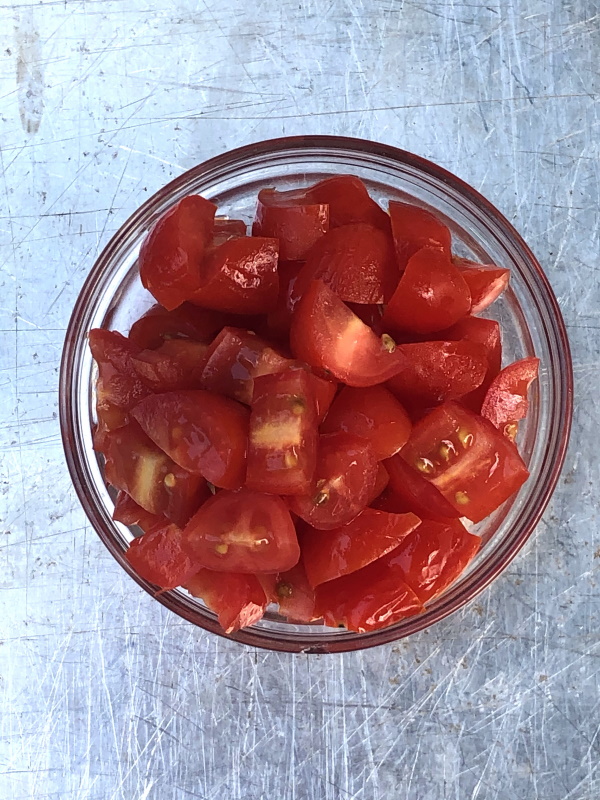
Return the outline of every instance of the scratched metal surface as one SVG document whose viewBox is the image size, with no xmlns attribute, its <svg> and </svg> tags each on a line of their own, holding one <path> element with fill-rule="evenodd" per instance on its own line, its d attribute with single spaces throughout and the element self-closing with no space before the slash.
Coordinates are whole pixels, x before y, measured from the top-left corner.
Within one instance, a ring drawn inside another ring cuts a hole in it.
<svg viewBox="0 0 600 800">
<path fill-rule="evenodd" d="M 338 800 L 506 798 L 512 800 L 590 800 L 600 795 L 599 590 L 600 538 L 598 534 L 599 428 L 599 104 L 600 15 L 596 0 L 524 0 L 484 3 L 317 0 L 178 0 L 151 4 L 140 0 L 53 0 L 0 7 L 0 762 L 0 798 L 203 800 Z M 268 654 L 206 635 L 168 613 L 122 574 L 86 522 L 67 475 L 59 441 L 57 374 L 64 332 L 77 292 L 100 248 L 131 212 L 163 183 L 205 158 L 251 140 L 304 132 L 334 133 L 379 139 L 434 159 L 484 192 L 523 232 L 550 276 L 567 320 L 574 352 L 577 393 L 574 433 L 563 479 L 535 537 L 502 577 L 464 611 L 399 645 L 334 657 Z"/>
</svg>

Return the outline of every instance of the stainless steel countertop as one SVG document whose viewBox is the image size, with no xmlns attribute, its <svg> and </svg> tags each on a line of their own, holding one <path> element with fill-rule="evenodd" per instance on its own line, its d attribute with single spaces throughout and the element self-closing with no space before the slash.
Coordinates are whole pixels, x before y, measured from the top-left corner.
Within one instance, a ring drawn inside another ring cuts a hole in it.
<svg viewBox="0 0 600 800">
<path fill-rule="evenodd" d="M 0 800 L 55 798 L 62 800 L 343 800 L 476 800 L 591 800 L 600 796 L 600 599 L 598 585 L 599 387 L 600 9 L 596 0 L 516 0 L 504 3 L 415 2 L 390 0 L 218 0 L 176 0 L 151 4 L 138 0 L 51 0 L 0 6 L 0 520 Z M 501 578 L 461 612 L 425 632 L 392 646 L 342 656 L 293 656 L 256 651 L 203 633 L 163 609 L 121 572 L 88 524 L 69 481 L 59 437 L 57 377 L 64 332 L 78 291 L 99 250 L 133 210 L 165 182 L 209 156 L 254 140 L 298 133 L 334 133 L 383 140 L 437 161 L 479 189 L 515 223 L 548 271 L 568 324 L 575 361 L 576 411 L 571 445 L 560 486 L 534 538 Z"/>
</svg>

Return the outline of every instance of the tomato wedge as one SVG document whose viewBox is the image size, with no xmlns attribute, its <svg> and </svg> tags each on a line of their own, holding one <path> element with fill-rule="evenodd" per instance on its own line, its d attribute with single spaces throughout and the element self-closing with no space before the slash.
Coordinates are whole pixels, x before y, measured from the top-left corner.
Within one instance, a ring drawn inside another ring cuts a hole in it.
<svg viewBox="0 0 600 800">
<path fill-rule="evenodd" d="M 314 202 L 323 203 L 329 205 L 329 227 L 334 228 L 359 222 L 363 222 L 388 231 L 390 227 L 390 219 L 383 209 L 371 198 L 365 185 L 358 177 L 347 175 L 336 175 L 323 180 L 306 190 L 307 196 Z"/>
<path fill-rule="evenodd" d="M 200 270 L 206 248 L 212 236 L 216 206 L 201 196 L 191 195 L 184 198 L 158 220 L 142 244 L 139 256 L 139 271 L 142 284 L 166 310 L 172 310 L 190 298 L 200 284 Z"/>
<path fill-rule="evenodd" d="M 403 541 L 389 556 L 389 563 L 400 568 L 403 578 L 423 603 L 426 603 L 439 595 L 455 581 L 480 548 L 481 540 L 468 532 L 458 520 L 439 522 L 426 520 Z"/>
<path fill-rule="evenodd" d="M 364 323 L 321 281 L 315 279 L 301 299 L 295 312 L 290 333 L 290 345 L 294 355 L 314 367 L 326 370 L 340 380 L 351 386 L 371 386 L 387 380 L 404 368 L 405 360 L 390 337 L 386 335 L 379 337 Z"/>
<path fill-rule="evenodd" d="M 253 237 L 238 237 L 227 240 L 217 247 L 209 251 L 202 265 L 199 287 L 187 298 L 194 304 L 207 309 L 238 314 L 261 314 L 271 311 L 276 305 L 279 291 L 277 267 L 278 251 L 278 243 L 276 239 Z"/>
<path fill-rule="evenodd" d="M 450 328 L 437 335 L 441 338 L 456 342 L 464 340 L 485 347 L 488 367 L 483 381 L 481 385 L 468 394 L 461 397 L 461 403 L 477 413 L 480 411 L 483 400 L 489 386 L 500 370 L 502 358 L 502 350 L 500 326 L 496 321 L 479 317 L 467 316 Z"/>
<path fill-rule="evenodd" d="M 147 511 L 135 502 L 126 492 L 119 490 L 116 497 L 115 504 L 112 516 L 113 520 L 120 522 L 128 526 L 137 525 L 145 532 L 154 527 L 161 524 L 166 524 L 166 518 L 162 515 L 153 514 Z"/>
<path fill-rule="evenodd" d="M 397 347 L 407 359 L 407 368 L 388 381 L 387 385 L 400 402 L 404 403 L 409 409 L 423 410 L 447 399 L 456 399 L 476 389 L 483 381 L 488 370 L 487 351 L 483 345 L 466 341 L 436 341 L 401 345 Z"/>
<path fill-rule="evenodd" d="M 354 223 L 329 231 L 318 240 L 306 256 L 306 261 L 295 282 L 292 292 L 292 308 L 314 279 L 321 279 L 341 300 L 363 304 L 377 304 L 388 302 L 395 290 L 399 279 L 399 272 L 395 262 L 393 243 L 390 234 L 367 223 Z"/>
<path fill-rule="evenodd" d="M 429 211 L 414 205 L 390 200 L 389 210 L 398 266 L 400 272 L 404 270 L 412 256 L 424 247 L 440 248 L 449 258 L 451 247 L 451 235 L 448 228 L 439 218 Z"/>
<path fill-rule="evenodd" d="M 264 189 L 259 192 L 255 219 L 252 230 L 253 236 L 271 237 L 279 240 L 279 248 L 280 258 L 284 260 L 301 260 L 315 243 L 329 228 L 329 206 L 324 203 L 315 203 L 307 202 L 306 192 L 302 190 L 280 191 L 273 189 Z"/>
<path fill-rule="evenodd" d="M 366 632 L 389 626 L 404 618 L 416 615 L 424 611 L 424 607 L 415 592 L 404 582 L 401 569 L 396 565 L 390 564 L 388 559 L 382 558 L 357 571 L 320 585 L 316 590 L 316 610 L 323 618 L 326 624 L 334 627 L 345 626 L 349 631 Z"/>
<path fill-rule="evenodd" d="M 127 560 L 141 577 L 164 590 L 172 589 L 185 583 L 201 568 L 182 547 L 182 530 L 174 524 L 165 523 L 157 526 L 133 540 L 125 554 Z"/>
<path fill-rule="evenodd" d="M 133 358 L 139 354 L 138 348 L 120 333 L 103 329 L 92 329 L 88 337 L 91 351 L 98 368 L 98 378 L 96 386 L 98 421 L 107 431 L 125 424 L 129 421 L 126 413 L 118 414 L 118 408 L 125 413 L 150 392 L 142 382 L 134 367 Z"/>
<path fill-rule="evenodd" d="M 503 369 L 492 382 L 488 390 L 482 405 L 481 415 L 489 420 L 497 428 L 505 433 L 509 438 L 515 439 L 517 422 L 526 416 L 528 408 L 528 391 L 531 384 L 538 376 L 539 366 L 539 359 L 535 357 L 529 357 L 512 363 Z"/>
<path fill-rule="evenodd" d="M 481 521 L 518 490 L 528 477 L 528 472 L 516 448 L 488 421 L 455 403 L 448 402 L 431 412 L 414 426 L 411 436 L 400 454 L 407 463 L 415 468 L 442 493 L 445 498 L 460 514 L 475 522 Z"/>
<path fill-rule="evenodd" d="M 284 616 L 290 621 L 295 622 L 307 623 L 317 618 L 315 607 L 315 592 L 308 582 L 302 558 L 292 569 L 277 575 L 261 575 L 257 576 L 270 601 L 279 604 L 279 613 Z"/>
<path fill-rule="evenodd" d="M 209 609 L 216 613 L 220 625 L 228 634 L 253 624 L 261 619 L 267 604 L 267 599 L 260 584 L 254 575 L 234 573 L 218 572 L 202 569 L 186 582 L 185 587 L 192 596 L 202 598 Z"/>
<path fill-rule="evenodd" d="M 444 249 L 432 247 L 423 247 L 410 257 L 397 288 L 384 313 L 383 324 L 392 330 L 407 331 L 423 334 L 432 333 L 451 326 L 470 311 L 471 299 L 468 287 L 460 271 L 452 263 L 448 252 Z"/>
<path fill-rule="evenodd" d="M 278 299 L 274 309 L 266 317 L 266 335 L 273 338 L 287 342 L 292 320 L 293 309 L 297 299 L 293 293 L 295 283 L 304 263 L 300 261 L 283 261 L 280 258 L 278 267 L 279 285 Z"/>
<path fill-rule="evenodd" d="M 341 527 L 326 533 L 309 527 L 303 529 L 300 538 L 301 548 L 309 584 L 314 587 L 360 569 L 395 549 L 408 534 L 420 525 L 421 519 L 412 513 L 396 514 L 366 508 L 352 521 Z"/>
<path fill-rule="evenodd" d="M 289 369 L 281 373 L 259 377 L 254 380 L 254 391 L 250 419 L 246 486 L 257 491 L 272 494 L 305 494 L 309 491 L 316 465 L 318 440 L 316 404 L 308 372 L 301 369 Z"/>
<path fill-rule="evenodd" d="M 383 385 L 363 388 L 344 387 L 335 399 L 321 428 L 321 433 L 331 433 L 342 431 L 362 437 L 370 441 L 378 459 L 386 459 L 398 452 L 407 441 L 412 427 L 409 417 L 400 402 Z"/>
<path fill-rule="evenodd" d="M 471 314 L 477 314 L 489 307 L 504 291 L 508 285 L 510 278 L 510 270 L 489 265 L 483 265 L 462 258 L 454 257 L 453 261 L 460 270 L 469 288 L 471 296 Z"/>
<path fill-rule="evenodd" d="M 215 571 L 248 573 L 279 572 L 291 569 L 298 561 L 300 552 L 295 530 L 289 511 L 282 499 L 276 496 L 242 489 L 236 492 L 221 491 L 207 501 L 191 519 L 184 529 L 184 547 L 202 566 Z"/>
<path fill-rule="evenodd" d="M 129 334 L 129 339 L 141 350 L 159 348 L 165 341 L 175 339 L 189 339 L 205 343 L 209 343 L 217 331 L 227 322 L 223 314 L 198 307 L 186 302 L 173 310 L 169 311 L 160 305 L 154 305 L 132 325 Z"/>
<path fill-rule="evenodd" d="M 409 466 L 400 454 L 383 462 L 389 477 L 388 489 L 384 501 L 377 507 L 398 513 L 411 511 L 423 519 L 446 520 L 450 518 L 455 518 L 461 515 L 441 494 L 437 488 L 430 483 L 418 472 Z"/>
<path fill-rule="evenodd" d="M 189 389 L 202 388 L 202 374 L 208 345 L 196 341 L 181 339 L 166 340 L 162 346 L 154 350 L 144 350 L 137 354 L 132 360 L 133 367 L 142 382 L 154 392 L 163 392 L 181 389 Z"/>
<path fill-rule="evenodd" d="M 248 428 L 248 410 L 234 401 L 203 390 L 189 390 L 149 396 L 132 410 L 132 414 L 149 437 L 180 466 L 192 473 L 200 474 L 217 487 L 229 489 L 237 488 L 243 484 L 245 477 Z"/>
<path fill-rule="evenodd" d="M 360 513 L 374 497 L 373 493 L 377 482 L 378 464 L 375 454 L 369 442 L 356 436 L 340 432 L 321 436 L 319 442 L 316 471 L 310 490 L 307 494 L 288 497 L 288 502 L 291 510 L 312 526 L 321 530 L 335 529 L 348 522 Z"/>
<path fill-rule="evenodd" d="M 128 425 L 106 433 L 105 442 L 105 478 L 112 486 L 125 492 L 140 506 L 153 515 L 163 515 L 176 524 L 182 526 L 209 495 L 208 487 L 202 478 L 183 469 L 153 443 L 144 433 L 136 422 L 132 421 Z"/>
</svg>

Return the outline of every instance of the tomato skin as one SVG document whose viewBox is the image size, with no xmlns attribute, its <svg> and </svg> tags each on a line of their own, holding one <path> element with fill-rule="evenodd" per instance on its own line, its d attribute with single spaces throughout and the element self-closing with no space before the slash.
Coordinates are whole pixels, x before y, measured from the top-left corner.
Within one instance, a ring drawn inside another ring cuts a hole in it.
<svg viewBox="0 0 600 800">
<path fill-rule="evenodd" d="M 284 260 L 301 260 L 315 243 L 329 228 L 329 208 L 326 203 L 306 203 L 306 194 L 303 190 L 279 191 L 272 189 L 262 189 L 258 195 L 256 215 L 252 230 L 253 236 L 271 237 L 279 240 L 280 258 Z"/>
<path fill-rule="evenodd" d="M 190 389 L 201 388 L 202 382 L 202 374 L 208 345 L 196 341 L 181 339 L 166 340 L 157 350 L 144 350 L 132 359 L 132 364 L 141 381 L 154 392 L 163 392 L 181 389 Z"/>
<path fill-rule="evenodd" d="M 305 494 L 309 491 L 316 465 L 318 440 L 316 404 L 308 372 L 301 369 L 289 369 L 284 372 L 259 377 L 254 380 L 254 389 L 250 420 L 246 486 L 256 491 L 272 494 Z"/>
<path fill-rule="evenodd" d="M 341 624 L 349 630 L 361 633 L 387 627 L 404 618 L 424 612 L 424 607 L 414 591 L 404 582 L 400 568 L 391 564 L 385 559 L 380 559 L 357 571 L 320 585 L 316 590 L 316 609 L 327 625 L 336 627 Z"/>
<path fill-rule="evenodd" d="M 436 216 L 432 212 L 414 205 L 390 200 L 389 209 L 398 267 L 401 272 L 405 269 L 412 256 L 423 248 L 440 248 L 449 258 L 451 249 L 451 235 L 447 226 Z"/>
<path fill-rule="evenodd" d="M 200 284 L 200 269 L 205 250 L 212 236 L 216 206 L 200 196 L 192 195 L 184 198 L 162 216 L 154 226 L 142 244 L 139 256 L 139 271 L 142 284 L 155 298 L 158 302 L 168 310 L 172 310 L 190 298 Z"/>
<path fill-rule="evenodd" d="M 315 368 L 326 370 L 338 379 L 351 386 L 370 386 L 386 381 L 405 367 L 405 359 L 389 338 L 386 346 L 385 337 L 380 338 L 351 311 L 322 281 L 314 280 L 300 301 L 294 314 L 290 334 L 290 346 L 295 356 Z"/>
<path fill-rule="evenodd" d="M 441 494 L 438 489 L 430 483 L 418 472 L 414 469 L 399 454 L 387 460 L 383 464 L 389 476 L 388 492 L 382 502 L 377 507 L 398 513 L 411 511 L 421 518 L 445 521 L 449 518 L 458 518 L 460 514 Z"/>
<path fill-rule="evenodd" d="M 201 568 L 182 548 L 182 532 L 180 528 L 164 521 L 164 524 L 153 527 L 148 532 L 133 540 L 125 554 L 127 560 L 141 577 L 164 590 L 172 589 L 185 583 Z"/>
<path fill-rule="evenodd" d="M 366 187 L 362 181 L 355 176 L 345 175 L 337 175 L 325 179 L 310 187 L 307 191 L 307 196 L 314 202 L 323 203 L 329 205 L 329 225 L 330 229 L 355 223 L 366 223 L 387 231 L 390 229 L 390 219 L 383 209 L 371 198 Z"/>
<path fill-rule="evenodd" d="M 309 492 L 304 495 L 295 495 L 287 498 L 290 509 L 296 514 L 312 526 L 321 530 L 330 530 L 339 527 L 354 518 L 373 498 L 373 493 L 377 483 L 378 463 L 372 447 L 367 440 L 345 433 L 339 433 L 320 435 L 315 474 Z"/>
<path fill-rule="evenodd" d="M 153 349 L 159 348 L 165 341 L 175 339 L 188 339 L 207 343 L 211 341 L 214 335 L 226 322 L 224 316 L 220 313 L 200 308 L 190 303 L 185 302 L 176 309 L 169 311 L 160 305 L 154 305 L 131 326 L 128 337 L 140 350 Z"/>
<path fill-rule="evenodd" d="M 395 549 L 409 533 L 419 526 L 421 520 L 414 513 L 394 514 L 367 508 L 345 526 L 324 533 L 308 526 L 304 527 L 299 538 L 309 584 L 313 587 L 356 571 L 364 567 Z"/>
<path fill-rule="evenodd" d="M 471 296 L 471 314 L 477 314 L 489 307 L 507 288 L 510 278 L 510 270 L 489 265 L 484 265 L 454 256 L 453 261 L 461 272 L 469 288 Z"/>
<path fill-rule="evenodd" d="M 200 284 L 196 291 L 187 298 L 194 304 L 204 308 L 224 312 L 250 315 L 267 313 L 276 306 L 279 288 L 277 268 L 278 250 L 278 242 L 274 239 L 254 237 L 238 237 L 226 241 L 219 246 L 209 251 L 202 265 Z"/>
<path fill-rule="evenodd" d="M 427 520 L 405 538 L 399 546 L 388 556 L 390 564 L 399 567 L 403 578 L 423 603 L 426 603 L 439 595 L 454 582 L 479 550 L 481 542 L 480 538 L 469 533 L 458 520 L 439 522 Z"/>
<path fill-rule="evenodd" d="M 221 572 L 258 573 L 282 572 L 292 568 L 298 561 L 300 554 L 295 528 L 287 507 L 280 497 L 242 489 L 236 492 L 221 491 L 207 501 L 203 505 L 190 520 L 184 529 L 183 546 L 200 564 L 208 569 Z"/>
<path fill-rule="evenodd" d="M 228 326 L 224 328 L 211 344 L 207 352 L 202 377 L 202 384 L 205 389 L 227 396 L 249 405 L 252 401 L 254 378 L 263 375 L 282 371 L 292 364 L 292 361 L 281 354 L 266 341 L 253 332 Z"/>
<path fill-rule="evenodd" d="M 202 569 L 187 581 L 185 587 L 191 595 L 202 598 L 207 606 L 216 614 L 220 625 L 228 634 L 253 624 L 261 619 L 267 604 L 267 598 L 257 579 L 254 575 L 236 573 L 214 572 L 206 569 Z"/>
<path fill-rule="evenodd" d="M 236 402 L 203 390 L 188 390 L 149 396 L 132 410 L 132 415 L 151 439 L 180 466 L 192 473 L 201 475 L 216 486 L 227 489 L 235 489 L 243 484 L 245 476 L 248 427 L 248 410 Z"/>
<path fill-rule="evenodd" d="M 146 532 L 157 525 L 166 524 L 166 518 L 162 515 L 153 514 L 147 511 L 135 502 L 126 492 L 119 490 L 115 501 L 114 512 L 113 510 L 112 519 L 128 526 L 136 525 Z"/>
<path fill-rule="evenodd" d="M 452 263 L 446 250 L 433 247 L 423 247 L 411 256 L 396 290 L 387 307 L 383 319 L 383 324 L 392 330 L 407 331 L 424 334 L 440 331 L 451 326 L 464 316 L 469 313 L 471 304 L 469 289 L 460 271 Z"/>
<path fill-rule="evenodd" d="M 466 316 L 450 328 L 438 334 L 441 338 L 453 341 L 465 341 L 480 345 L 485 348 L 488 366 L 484 379 L 480 386 L 469 393 L 461 397 L 461 404 L 465 405 L 476 413 L 480 412 L 482 403 L 488 388 L 492 381 L 500 371 L 502 358 L 501 330 L 498 322 L 480 317 Z"/>
<path fill-rule="evenodd" d="M 297 276 L 292 292 L 292 305 L 294 307 L 313 279 L 321 279 L 341 300 L 362 304 L 377 304 L 388 302 L 395 290 L 399 279 L 399 272 L 395 263 L 394 250 L 391 236 L 383 230 L 365 223 L 356 223 L 333 229 L 319 239 L 307 254 L 305 264 Z"/>
<path fill-rule="evenodd" d="M 363 388 L 344 387 L 335 399 L 321 428 L 321 433 L 331 433 L 342 431 L 362 437 L 370 441 L 378 459 L 386 459 L 398 452 L 407 441 L 412 427 L 409 417 L 401 404 L 383 385 Z"/>
<path fill-rule="evenodd" d="M 488 421 L 453 402 L 447 402 L 432 411 L 415 425 L 410 438 L 399 455 L 409 464 L 420 470 L 422 475 L 437 488 L 459 514 L 475 522 L 481 521 L 512 495 L 525 481 L 529 474 L 516 448 Z"/>
<path fill-rule="evenodd" d="M 136 422 L 132 421 L 127 425 L 106 434 L 105 461 L 104 473 L 107 482 L 116 488 L 125 492 L 140 506 L 151 514 L 165 517 L 179 526 L 184 525 L 210 493 L 203 479 L 184 470 L 148 438 Z"/>
<path fill-rule="evenodd" d="M 467 341 L 434 341 L 428 342 L 399 345 L 398 348 L 406 358 L 408 366 L 400 373 L 387 382 L 388 387 L 399 401 L 405 404 L 409 410 L 428 408 L 447 399 L 456 399 L 476 389 L 482 384 L 488 370 L 487 351 L 483 345 Z"/>
<path fill-rule="evenodd" d="M 511 434 L 516 423 L 527 415 L 528 405 L 528 389 L 532 382 L 537 378 L 539 369 L 539 359 L 535 357 L 529 357 L 512 363 L 506 367 L 495 377 L 487 391 L 481 410 L 481 415 L 488 420 L 499 430 L 506 433 L 510 438 L 515 438 Z"/>
</svg>

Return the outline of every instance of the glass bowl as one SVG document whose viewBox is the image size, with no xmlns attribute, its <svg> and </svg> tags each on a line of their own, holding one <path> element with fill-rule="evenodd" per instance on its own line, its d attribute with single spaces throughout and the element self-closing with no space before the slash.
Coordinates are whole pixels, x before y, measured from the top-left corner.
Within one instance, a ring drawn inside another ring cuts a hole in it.
<svg viewBox="0 0 600 800">
<path fill-rule="evenodd" d="M 88 330 L 103 326 L 124 332 L 154 301 L 142 286 L 137 273 L 137 255 L 144 237 L 160 215 L 186 195 L 198 192 L 218 205 L 219 213 L 251 222 L 258 190 L 266 186 L 285 189 L 311 184 L 331 174 L 355 174 L 364 181 L 373 197 L 385 207 L 389 199 L 406 199 L 435 211 L 452 230 L 454 252 L 482 263 L 492 263 L 512 269 L 510 289 L 484 314 L 498 320 L 502 326 L 505 362 L 535 354 L 541 359 L 540 379 L 533 385 L 529 415 L 519 428 L 519 447 L 532 475 L 518 493 L 474 530 L 482 537 L 482 549 L 459 580 L 428 606 L 425 613 L 377 631 L 360 634 L 314 624 L 294 626 L 269 610 L 262 621 L 227 637 L 251 645 L 281 651 L 323 653 L 355 650 L 391 642 L 428 627 L 473 599 L 509 564 L 534 530 L 557 482 L 567 446 L 572 410 L 572 367 L 567 336 L 556 298 L 537 260 L 514 228 L 484 197 L 450 173 L 420 157 L 392 147 L 363 140 L 324 136 L 275 139 L 236 149 L 193 168 L 161 189 L 131 216 L 109 242 L 94 265 L 80 293 L 68 327 L 61 368 L 60 389 L 61 427 L 67 462 L 77 494 L 96 532 L 121 566 L 148 592 L 155 595 L 155 588 L 137 575 L 123 556 L 135 532 L 112 520 L 113 497 L 104 483 L 101 464 L 92 447 L 95 369 L 87 343 Z M 200 627 L 225 637 L 213 613 L 185 591 L 179 589 L 156 595 L 158 602 Z"/>
</svg>

